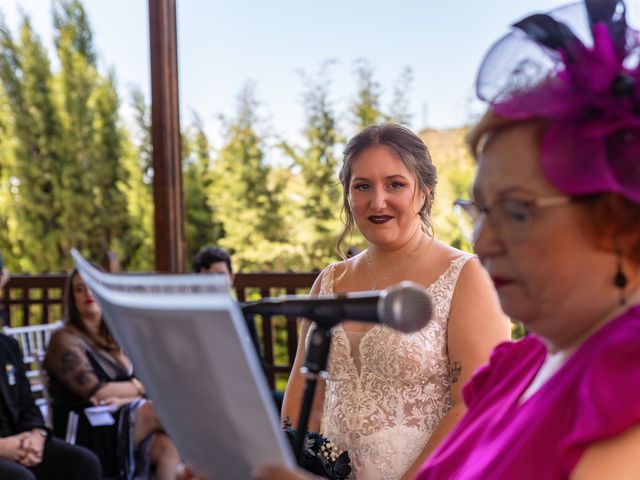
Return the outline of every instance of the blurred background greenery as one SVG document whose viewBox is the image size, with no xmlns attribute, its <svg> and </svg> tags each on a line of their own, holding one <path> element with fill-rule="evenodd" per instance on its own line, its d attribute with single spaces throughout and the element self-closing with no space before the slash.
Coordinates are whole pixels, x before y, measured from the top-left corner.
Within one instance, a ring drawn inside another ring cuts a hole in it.
<svg viewBox="0 0 640 480">
<path fill-rule="evenodd" d="M 88 18 L 80 1 L 53 1 L 54 59 L 25 15 L 18 31 L 10 30 L 0 15 L 0 234 L 0 249 L 10 270 L 16 273 L 55 272 L 69 268 L 68 248 L 75 246 L 87 257 L 98 260 L 109 249 L 117 254 L 124 270 L 144 271 L 153 269 L 152 176 L 150 136 L 150 108 L 140 90 L 134 87 L 129 97 L 121 99 L 115 87 L 116 71 L 101 71 Z M 241 271 L 311 271 L 337 259 L 334 243 L 340 228 L 341 192 L 337 177 L 342 149 L 347 138 L 368 124 L 391 121 L 408 124 L 412 72 L 409 67 L 400 72 L 394 85 L 386 86 L 394 99 L 387 108 L 381 104 L 382 87 L 370 62 L 362 58 L 354 64 L 352 100 L 347 111 L 336 111 L 331 90 L 331 61 L 324 62 L 313 74 L 301 72 L 300 91 L 290 93 L 298 97 L 306 117 L 295 142 L 275 134 L 250 81 L 238 88 L 235 113 L 222 119 L 221 146 L 214 148 L 196 111 L 182 125 L 182 148 L 187 259 L 205 244 L 218 244 L 234 252 L 235 268 Z M 474 167 L 464 144 L 465 129 L 419 132 L 430 148 L 439 173 L 434 212 L 435 233 L 440 240 L 468 250 L 453 219 L 451 204 L 457 196 L 466 196 Z M 125 121 L 121 113 L 123 105 L 133 112 L 133 121 Z M 361 250 L 364 241 L 355 235 L 349 242 Z"/>
</svg>

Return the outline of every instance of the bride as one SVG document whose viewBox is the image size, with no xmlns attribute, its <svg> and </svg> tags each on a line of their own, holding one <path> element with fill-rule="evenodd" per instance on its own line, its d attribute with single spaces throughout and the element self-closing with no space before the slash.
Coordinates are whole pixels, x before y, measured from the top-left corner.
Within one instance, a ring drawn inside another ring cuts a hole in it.
<svg viewBox="0 0 640 480">
<path fill-rule="evenodd" d="M 326 384 L 317 393 L 309 429 L 321 432 L 340 448 L 349 452 L 353 469 L 350 478 L 396 480 L 413 478 L 419 467 L 465 412 L 460 389 L 476 368 L 485 363 L 493 346 L 510 336 L 509 322 L 499 309 L 495 292 L 486 274 L 475 257 L 436 241 L 430 224 L 430 214 L 436 182 L 436 171 L 425 144 L 410 130 L 395 124 L 369 126 L 346 145 L 340 177 L 343 188 L 343 206 L 346 217 L 345 228 L 338 241 L 338 249 L 355 225 L 367 240 L 368 248 L 361 254 L 324 268 L 310 292 L 322 295 L 342 292 L 384 289 L 401 281 L 408 280 L 424 285 L 434 299 L 434 316 L 425 328 L 413 334 L 401 334 L 383 326 L 345 322 L 334 329 Z M 282 416 L 296 425 L 305 381 L 299 371 L 305 355 L 305 342 L 311 322 L 305 320 L 302 324 L 300 339 L 291 376 L 286 389 Z"/>
</svg>

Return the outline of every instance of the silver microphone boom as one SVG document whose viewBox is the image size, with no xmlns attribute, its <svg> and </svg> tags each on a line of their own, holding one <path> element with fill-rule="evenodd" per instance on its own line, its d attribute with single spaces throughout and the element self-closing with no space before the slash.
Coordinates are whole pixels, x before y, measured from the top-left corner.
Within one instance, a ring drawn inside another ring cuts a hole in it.
<svg viewBox="0 0 640 480">
<path fill-rule="evenodd" d="M 431 298 L 424 287 L 412 282 L 402 282 L 397 285 L 381 291 L 344 293 L 327 296 L 285 296 L 277 298 L 269 298 L 246 304 L 242 307 L 244 314 L 299 316 L 314 321 L 319 327 L 330 328 L 343 321 L 363 321 L 382 324 L 405 333 L 415 332 L 426 326 L 431 318 L 433 311 Z"/>
</svg>

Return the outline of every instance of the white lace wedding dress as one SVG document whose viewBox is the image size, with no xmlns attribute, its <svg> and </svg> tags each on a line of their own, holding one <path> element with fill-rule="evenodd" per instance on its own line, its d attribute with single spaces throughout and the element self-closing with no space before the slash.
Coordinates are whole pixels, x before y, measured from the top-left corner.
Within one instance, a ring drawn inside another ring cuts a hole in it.
<svg viewBox="0 0 640 480">
<path fill-rule="evenodd" d="M 434 316 L 425 328 L 412 334 L 402 334 L 383 326 L 376 325 L 363 334 L 347 334 L 341 325 L 334 327 L 321 428 L 321 432 L 335 444 L 349 453 L 353 470 L 350 479 L 362 478 L 366 471 L 366 479 L 398 480 L 405 473 L 425 446 L 431 434 L 451 407 L 450 388 L 450 370 L 447 349 L 447 324 L 452 296 L 460 270 L 471 255 L 465 255 L 454 260 L 449 267 L 428 289 L 434 300 Z M 333 294 L 334 270 L 331 265 L 325 272 L 321 284 L 321 294 Z"/>
</svg>

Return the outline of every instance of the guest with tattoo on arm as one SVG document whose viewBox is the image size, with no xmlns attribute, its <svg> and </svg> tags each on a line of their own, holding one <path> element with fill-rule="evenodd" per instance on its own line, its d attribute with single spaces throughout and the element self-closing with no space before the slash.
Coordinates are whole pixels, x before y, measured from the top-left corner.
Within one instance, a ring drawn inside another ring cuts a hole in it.
<svg viewBox="0 0 640 480">
<path fill-rule="evenodd" d="M 152 474 L 153 478 L 174 480 L 181 467 L 179 455 L 171 440 L 164 431 L 151 402 L 144 398 L 145 388 L 133 374 L 133 366 L 115 341 L 102 317 L 102 311 L 77 271 L 73 271 L 68 279 L 65 294 L 65 305 L 66 313 L 65 326 L 52 336 L 44 362 L 49 375 L 54 429 L 54 435 L 66 438 L 70 415 L 78 414 L 75 443 L 93 450 L 100 458 L 105 475 L 126 479 Z M 113 424 L 92 426 L 87 416 L 86 407 L 107 406 L 114 418 Z"/>
</svg>

